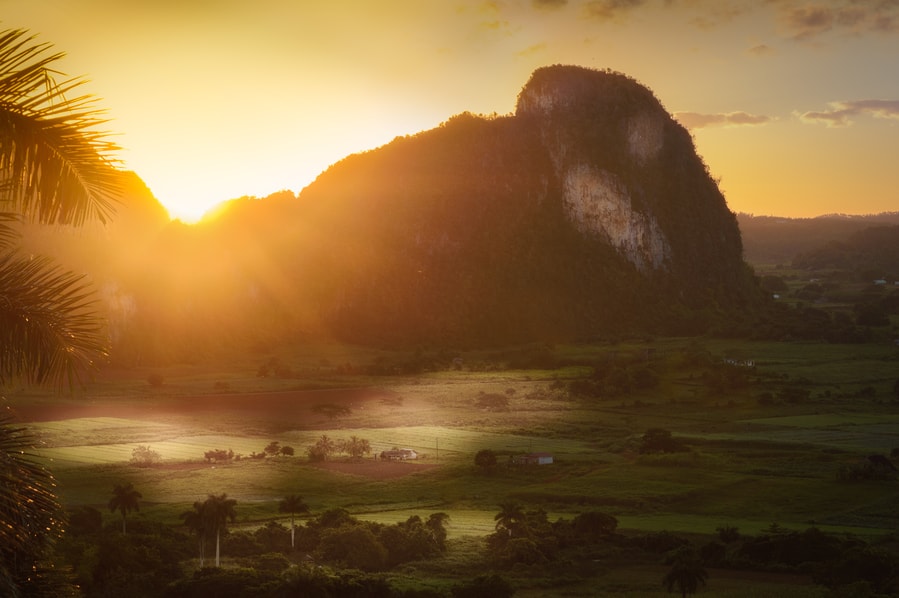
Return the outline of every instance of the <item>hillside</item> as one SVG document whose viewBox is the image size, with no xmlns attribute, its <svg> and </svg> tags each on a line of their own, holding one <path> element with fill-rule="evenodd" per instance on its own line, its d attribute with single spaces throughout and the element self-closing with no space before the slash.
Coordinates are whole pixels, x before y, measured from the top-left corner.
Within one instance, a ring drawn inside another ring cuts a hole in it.
<svg viewBox="0 0 899 598">
<path fill-rule="evenodd" d="M 756 216 L 745 214 L 737 214 L 743 241 L 745 257 L 750 264 L 789 265 L 800 254 L 813 251 L 833 241 L 840 242 L 846 241 L 851 235 L 872 227 L 899 224 L 899 212 L 893 212 L 866 216 L 828 215 L 812 218 L 797 218 L 793 219 L 773 216 Z"/>
<path fill-rule="evenodd" d="M 369 345 L 416 346 L 485 346 L 512 342 L 569 340 L 649 333 L 689 333 L 744 329 L 760 299 L 752 274 L 744 263 L 737 221 L 695 150 L 689 133 L 668 114 L 651 91 L 623 74 L 556 65 L 537 70 L 520 92 L 515 114 L 489 118 L 463 113 L 434 128 L 340 160 L 297 196 L 285 191 L 264 199 L 243 198 L 224 204 L 215 217 L 195 226 L 150 224 L 144 233 L 107 234 L 80 269 L 88 272 L 103 292 L 116 359 L 132 364 L 181 360 L 225 348 L 260 348 L 304 338 L 330 338 Z M 94 244 L 81 238 L 82 253 Z"/>
</svg>

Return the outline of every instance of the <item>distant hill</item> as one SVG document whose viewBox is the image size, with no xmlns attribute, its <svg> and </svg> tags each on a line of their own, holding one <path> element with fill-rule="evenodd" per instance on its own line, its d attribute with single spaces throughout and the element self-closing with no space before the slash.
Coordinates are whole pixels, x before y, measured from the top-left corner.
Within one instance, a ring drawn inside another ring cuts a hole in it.
<svg viewBox="0 0 899 598">
<path fill-rule="evenodd" d="M 763 299 L 745 262 L 738 223 L 694 148 L 690 134 L 670 116 L 650 90 L 623 74 L 566 66 L 537 69 L 519 94 L 515 115 L 488 118 L 463 112 L 435 128 L 341 160 L 295 197 L 291 192 L 227 202 L 215 217 L 193 227 L 171 221 L 131 250 L 122 238 L 104 253 L 128 258 L 89 268 L 102 287 L 117 358 L 134 362 L 182 359 L 226 346 L 263 347 L 304 337 L 325 337 L 366 344 L 462 346 L 579 339 L 648 333 L 689 333 L 745 327 Z"/>
<path fill-rule="evenodd" d="M 793 267 L 811 270 L 839 270 L 864 275 L 864 279 L 887 279 L 891 282 L 899 280 L 899 224 L 890 226 L 874 226 L 854 232 L 843 240 L 832 240 L 811 250 L 797 254 L 792 263 Z"/>
<path fill-rule="evenodd" d="M 755 216 L 741 213 L 737 215 L 740 229 L 742 233 L 745 257 L 751 264 L 790 265 L 798 255 L 815 250 L 832 241 L 843 242 L 854 234 L 867 228 L 894 224 L 899 224 L 899 212 L 860 216 L 840 215 L 827 215 L 814 218 L 799 218 L 795 219 L 772 216 Z"/>
</svg>

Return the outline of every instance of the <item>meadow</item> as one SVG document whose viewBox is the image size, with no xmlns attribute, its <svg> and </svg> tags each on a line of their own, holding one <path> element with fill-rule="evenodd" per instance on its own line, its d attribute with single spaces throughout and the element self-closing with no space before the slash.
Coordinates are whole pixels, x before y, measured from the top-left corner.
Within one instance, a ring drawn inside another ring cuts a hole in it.
<svg viewBox="0 0 899 598">
<path fill-rule="evenodd" d="M 573 517 L 588 509 L 614 514 L 624 534 L 669 531 L 689 537 L 711 537 L 724 525 L 750 535 L 775 525 L 800 531 L 810 527 L 875 539 L 899 531 L 899 487 L 894 480 L 848 482 L 836 474 L 873 454 L 890 455 L 899 445 L 899 398 L 895 394 L 899 348 L 889 345 L 841 345 L 682 339 L 646 339 L 625 343 L 520 348 L 445 356 L 444 352 L 389 353 L 346 347 L 298 347 L 278 355 L 279 362 L 290 364 L 290 376 L 258 376 L 260 356 L 165 369 L 109 371 L 77 396 L 61 397 L 31 392 L 10 393 L 9 403 L 40 441 L 36 453 L 53 471 L 65 507 L 94 506 L 111 522 L 119 516 L 105 509 L 114 485 L 130 481 L 143 495 L 140 511 L 129 517 L 180 525 L 180 514 L 210 494 L 226 493 L 237 501 L 238 529 L 255 529 L 272 520 L 287 522 L 277 503 L 288 494 L 301 495 L 314 514 L 339 506 L 364 520 L 395 523 L 414 515 L 447 512 L 449 539 L 458 547 L 492 532 L 499 505 L 510 500 L 547 512 L 551 520 Z M 602 369 L 633 372 L 648 366 L 658 378 L 653 386 L 578 393 L 575 383 Z M 355 436 L 370 441 L 371 453 L 357 461 L 338 454 L 321 463 L 309 461 L 305 450 L 324 434 L 337 441 Z M 649 428 L 665 428 L 689 450 L 667 454 L 641 454 L 641 439 Z M 594 572 L 600 580 L 572 595 L 589 595 L 598 588 L 612 596 L 628 574 L 618 569 Z M 789 586 L 793 595 L 818 595 L 805 578 L 768 576 L 752 587 Z M 661 594 L 659 564 L 634 563 L 629 582 L 650 576 L 645 595 Z M 718 573 L 717 595 L 755 596 L 732 570 Z M 516 467 L 505 465 L 508 457 L 532 452 L 552 453 L 552 465 Z M 394 447 L 413 448 L 422 458 L 409 462 L 380 462 L 375 456 Z M 156 465 L 139 467 L 129 461 L 137 446 L 148 446 L 162 458 Z M 295 448 L 294 455 L 251 459 L 272 441 Z M 474 465 L 474 454 L 488 448 L 499 456 L 499 466 L 486 471 Z M 204 451 L 230 448 L 241 459 L 217 463 L 204 460 Z M 541 595 L 538 580 L 522 584 L 522 595 Z M 423 568 L 415 575 L 453 575 Z"/>
</svg>

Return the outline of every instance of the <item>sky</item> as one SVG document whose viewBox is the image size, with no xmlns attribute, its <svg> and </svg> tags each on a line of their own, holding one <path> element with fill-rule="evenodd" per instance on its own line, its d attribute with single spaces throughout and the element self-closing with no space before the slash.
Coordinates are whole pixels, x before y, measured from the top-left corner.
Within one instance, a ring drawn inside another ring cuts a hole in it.
<svg viewBox="0 0 899 598">
<path fill-rule="evenodd" d="M 281 190 L 299 191 L 342 157 L 381 146 L 396 137 L 430 129 L 462 112 L 503 115 L 514 112 L 517 95 L 535 69 L 557 63 L 621 71 L 647 86 L 693 135 L 696 145 L 734 212 L 804 218 L 833 213 L 864 214 L 899 210 L 899 0 L 0 0 L 3 29 L 26 29 L 67 55 L 56 65 L 66 75 L 88 78 L 83 90 L 98 97 L 125 168 L 136 172 L 173 217 L 192 222 L 217 203 L 242 196 L 263 197 Z"/>
</svg>

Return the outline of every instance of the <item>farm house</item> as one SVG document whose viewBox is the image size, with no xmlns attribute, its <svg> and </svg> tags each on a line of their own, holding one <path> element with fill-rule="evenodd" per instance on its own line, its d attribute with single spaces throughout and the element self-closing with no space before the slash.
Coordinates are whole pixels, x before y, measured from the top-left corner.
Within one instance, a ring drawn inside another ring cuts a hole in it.
<svg viewBox="0 0 899 598">
<path fill-rule="evenodd" d="M 415 450 L 407 448 L 402 449 L 394 449 L 380 452 L 380 459 L 385 460 L 413 460 L 418 459 L 418 454 Z"/>
<path fill-rule="evenodd" d="M 521 455 L 512 456 L 512 464 L 517 465 L 542 465 L 554 463 L 552 454 L 543 452 L 537 452 Z"/>
</svg>

